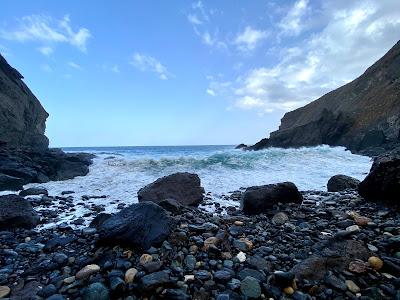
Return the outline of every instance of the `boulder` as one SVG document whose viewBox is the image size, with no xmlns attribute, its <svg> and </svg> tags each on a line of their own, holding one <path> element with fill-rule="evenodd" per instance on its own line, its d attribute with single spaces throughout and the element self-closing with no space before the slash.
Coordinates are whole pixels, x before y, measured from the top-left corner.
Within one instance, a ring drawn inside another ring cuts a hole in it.
<svg viewBox="0 0 400 300">
<path fill-rule="evenodd" d="M 44 188 L 43 188 L 37 187 L 39 188 L 29 188 L 25 190 L 23 190 L 18 194 L 23 197 L 27 196 L 36 195 L 48 195 L 48 191 Z"/>
<path fill-rule="evenodd" d="M 186 206 L 197 206 L 203 199 L 204 190 L 200 184 L 200 179 L 197 174 L 182 172 L 173 174 L 160 178 L 148 185 L 138 191 L 138 198 L 139 202 L 150 201 L 156 203 L 158 203 L 166 199 L 174 199 L 180 204 Z"/>
<path fill-rule="evenodd" d="M 361 196 L 368 200 L 389 202 L 396 205 L 400 204 L 399 200 L 400 190 L 400 149 L 398 149 L 376 158 L 367 177 L 359 184 L 358 191 Z"/>
<path fill-rule="evenodd" d="M 109 218 L 99 226 L 99 240 L 101 243 L 112 244 L 121 244 L 139 249 L 146 250 L 153 246 L 158 246 L 166 239 L 167 239 L 174 224 L 174 221 L 163 208 L 156 204 L 151 202 L 144 202 L 142 203 L 134 204 L 122 210 Z"/>
<path fill-rule="evenodd" d="M 246 149 L 248 146 L 245 144 L 242 143 L 238 145 L 234 148 L 237 149 Z"/>
<path fill-rule="evenodd" d="M 295 184 L 290 182 L 282 182 L 284 183 L 271 184 L 260 186 L 255 186 L 247 188 L 242 195 L 241 202 L 241 208 L 245 214 L 257 214 L 265 212 L 273 207 L 276 203 L 301 203 L 303 199 Z"/>
<path fill-rule="evenodd" d="M 21 190 L 23 187 L 24 182 L 23 179 L 16 177 L 0 173 L 0 190 L 4 190 L 15 191 Z"/>
<path fill-rule="evenodd" d="M 7 195 L 3 196 L 0 196 L 0 229 L 12 229 L 20 227 L 27 228 L 33 228 L 38 224 L 40 219 L 38 215 L 34 210 L 31 205 L 29 201 L 20 196 L 16 195 Z"/>
<path fill-rule="evenodd" d="M 293 267 L 292 271 L 298 280 L 319 280 L 323 278 L 329 270 L 335 270 L 339 272 L 346 270 L 350 263 L 358 259 L 363 261 L 367 260 L 369 256 L 369 252 L 364 242 L 355 240 L 347 239 L 352 233 L 346 232 L 347 233 L 339 234 L 326 241 L 316 244 L 313 248 L 313 254 Z"/>
<path fill-rule="evenodd" d="M 343 191 L 349 189 L 357 189 L 358 185 L 360 181 L 352 177 L 339 174 L 341 175 L 335 175 L 330 178 L 327 184 L 327 188 L 328 192 L 338 192 Z"/>
</svg>

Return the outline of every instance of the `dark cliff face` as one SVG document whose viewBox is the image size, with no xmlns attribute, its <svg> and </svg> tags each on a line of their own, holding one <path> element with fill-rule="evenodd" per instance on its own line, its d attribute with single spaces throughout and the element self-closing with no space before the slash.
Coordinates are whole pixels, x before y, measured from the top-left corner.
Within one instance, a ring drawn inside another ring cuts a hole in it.
<svg viewBox="0 0 400 300">
<path fill-rule="evenodd" d="M 37 99 L 22 80 L 23 76 L 16 70 L 10 66 L 0 54 L 0 145 L 16 148 L 43 149 L 47 149 L 48 145 L 48 140 L 45 134 L 45 124 L 48 114 Z"/>
<path fill-rule="evenodd" d="M 251 150 L 256 150 L 268 147 L 289 147 L 312 146 L 323 144 L 348 147 L 352 152 L 370 154 L 374 152 L 382 152 L 393 147 L 400 142 L 400 40 L 394 47 L 357 79 L 329 93 L 301 108 L 285 114 L 278 131 L 272 132 L 269 139 L 264 139 L 249 148 Z"/>
</svg>

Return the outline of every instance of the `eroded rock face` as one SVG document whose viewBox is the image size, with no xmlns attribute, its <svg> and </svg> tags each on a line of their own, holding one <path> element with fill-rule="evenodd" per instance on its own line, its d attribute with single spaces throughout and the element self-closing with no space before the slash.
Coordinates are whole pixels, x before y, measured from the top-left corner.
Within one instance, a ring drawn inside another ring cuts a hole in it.
<svg viewBox="0 0 400 300">
<path fill-rule="evenodd" d="M 173 219 L 171 218 L 163 208 L 152 202 L 145 202 L 143 203 L 134 204 L 122 210 L 99 225 L 100 237 L 100 242 L 107 243 L 124 245 L 146 250 L 152 246 L 160 245 L 169 235 L 174 223 Z"/>
<path fill-rule="evenodd" d="M 381 201 L 389 202 L 395 205 L 400 205 L 400 148 L 399 148 L 377 158 L 376 158 L 371 168 L 370 172 L 367 176 L 359 185 L 358 191 L 361 196 L 368 200 Z"/>
<path fill-rule="evenodd" d="M 327 188 L 328 192 L 338 192 L 343 191 L 347 189 L 357 189 L 358 185 L 360 181 L 352 177 L 344 175 L 339 174 L 339 175 L 332 176 L 329 180 L 327 184 Z"/>
<path fill-rule="evenodd" d="M 20 227 L 27 228 L 32 228 L 36 226 L 39 222 L 39 218 L 38 214 L 34 211 L 29 201 L 20 196 L 14 195 L 6 195 L 4 196 L 0 196 L 0 229 L 12 229 Z"/>
<path fill-rule="evenodd" d="M 22 80 L 23 76 L 16 70 L 10 66 L 4 58 L 0 55 L 0 137 L 0 142 L 10 147 L 27 147 L 33 149 L 46 149 L 48 146 L 48 138 L 44 135 L 45 129 L 45 124 L 48 114 L 37 99 Z"/>
<path fill-rule="evenodd" d="M 282 119 L 279 130 L 271 133 L 269 138 L 264 139 L 247 149 L 251 150 L 257 150 L 269 147 L 290 147 L 313 146 L 323 144 L 335 146 L 345 146 L 353 152 L 372 155 L 392 149 L 400 143 L 400 52 L 400 41 L 382 57 L 382 58 L 364 72 L 361 76 L 349 83 L 296 110 L 286 113 Z"/>
<path fill-rule="evenodd" d="M 146 186 L 138 191 L 138 198 L 139 202 L 149 201 L 157 203 L 167 199 L 174 199 L 180 204 L 186 206 L 197 206 L 203 199 L 204 190 L 201 186 L 200 179 L 197 174 L 185 173 L 176 173 L 158 179 L 152 183 Z"/>
<path fill-rule="evenodd" d="M 271 184 L 267 185 L 250 187 L 246 189 L 242 196 L 241 201 L 241 208 L 245 214 L 257 214 L 265 212 L 273 207 L 276 203 L 301 203 L 303 199 L 295 184 L 290 182 L 282 182 L 284 183 Z"/>
</svg>

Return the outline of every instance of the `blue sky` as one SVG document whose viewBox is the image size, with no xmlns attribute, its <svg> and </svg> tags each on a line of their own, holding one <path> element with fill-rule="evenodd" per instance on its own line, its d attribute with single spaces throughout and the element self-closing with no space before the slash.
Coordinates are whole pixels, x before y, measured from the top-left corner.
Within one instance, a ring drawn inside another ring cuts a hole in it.
<svg viewBox="0 0 400 300">
<path fill-rule="evenodd" d="M 46 132 L 52 146 L 168 145 L 253 143 L 278 128 L 280 119 L 285 112 L 301 106 L 360 75 L 364 70 L 381 56 L 399 39 L 400 25 L 400 9 L 398 0 L 344 1 L 340 0 L 250 1 L 76 1 L 28 1 L 2 0 L 0 4 L 0 53 L 25 76 L 25 81 L 49 113 Z"/>
</svg>

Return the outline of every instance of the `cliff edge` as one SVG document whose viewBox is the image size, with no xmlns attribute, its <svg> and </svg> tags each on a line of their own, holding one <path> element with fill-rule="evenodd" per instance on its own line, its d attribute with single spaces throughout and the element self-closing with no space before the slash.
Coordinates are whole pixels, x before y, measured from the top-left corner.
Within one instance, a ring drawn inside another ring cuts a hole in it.
<svg viewBox="0 0 400 300">
<path fill-rule="evenodd" d="M 313 146 L 323 144 L 335 146 L 344 146 L 353 152 L 370 155 L 378 154 L 394 148 L 400 143 L 400 40 L 379 60 L 365 71 L 361 76 L 349 83 L 335 90 L 328 93 L 305 106 L 285 114 L 277 131 L 271 133 L 270 138 L 266 138 L 245 149 L 251 150 L 257 150 L 269 147 L 290 147 Z"/>
</svg>

